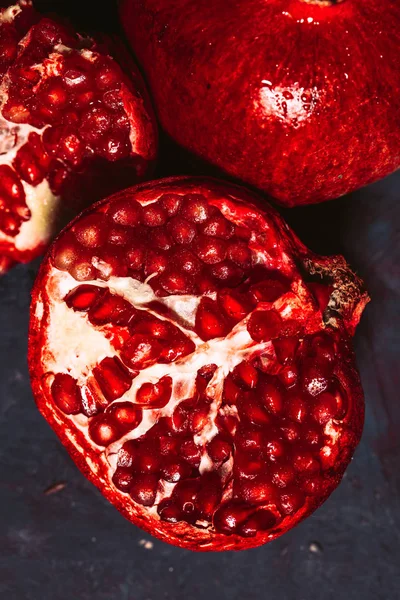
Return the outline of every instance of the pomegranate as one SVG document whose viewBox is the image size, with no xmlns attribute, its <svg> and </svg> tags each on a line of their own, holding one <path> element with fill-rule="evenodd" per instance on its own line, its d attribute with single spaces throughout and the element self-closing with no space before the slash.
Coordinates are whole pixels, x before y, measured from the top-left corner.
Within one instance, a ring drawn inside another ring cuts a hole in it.
<svg viewBox="0 0 400 600">
<path fill-rule="evenodd" d="M 29 363 L 35 401 L 81 470 L 128 519 L 164 541 L 195 550 L 242 549 L 260 545 L 284 533 L 317 508 L 337 486 L 359 440 L 363 422 L 363 398 L 350 341 L 368 298 L 360 281 L 340 256 L 320 257 L 309 252 L 274 210 L 243 189 L 212 179 L 181 177 L 142 184 L 114 195 L 89 208 L 66 227 L 48 250 L 33 289 L 29 341 Z"/>
<path fill-rule="evenodd" d="M 77 34 L 66 26 L 36 14 L 29 0 L 20 0 L 16 4 L 0 11 L 0 274 L 18 262 L 26 262 L 41 253 L 58 226 L 61 209 L 71 216 L 99 197 L 143 179 L 156 157 L 157 135 L 153 114 L 139 73 L 117 42 L 95 40 Z M 125 72 L 110 55 L 114 50 Z"/>
<path fill-rule="evenodd" d="M 121 20 L 129 40 L 143 67 L 152 91 L 161 124 L 172 138 L 185 148 L 228 173 L 265 191 L 287 206 L 318 202 L 337 197 L 385 176 L 400 166 L 400 105 L 398 101 L 400 86 L 400 55 L 399 51 L 400 3 L 396 0 L 241 0 L 228 3 L 224 0 L 121 0 Z"/>
</svg>

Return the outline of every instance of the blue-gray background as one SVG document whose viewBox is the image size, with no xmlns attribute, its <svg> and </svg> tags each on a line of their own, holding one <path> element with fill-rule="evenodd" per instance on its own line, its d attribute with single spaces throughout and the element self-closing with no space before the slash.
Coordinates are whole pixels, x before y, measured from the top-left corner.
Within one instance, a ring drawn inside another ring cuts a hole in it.
<svg viewBox="0 0 400 600">
<path fill-rule="evenodd" d="M 78 471 L 50 428 L 36 410 L 30 390 L 26 362 L 26 340 L 30 291 L 39 262 L 18 267 L 0 280 L 0 469 L 0 597 L 12 600 L 198 600 L 202 599 L 329 600 L 398 600 L 400 595 L 400 181 L 400 172 L 350 196 L 318 206 L 284 212 L 291 225 L 312 249 L 321 253 L 342 253 L 363 277 L 372 296 L 355 339 L 358 362 L 366 397 L 366 422 L 363 438 L 341 485 L 315 514 L 295 529 L 269 545 L 243 553 L 196 554 L 169 546 L 152 538 L 127 522 Z M 78 1 L 62 0 L 55 2 L 47 1 L 40 3 L 48 8 L 71 15 L 86 26 L 113 26 L 115 15 L 111 1 L 109 11 L 105 13 L 107 2 L 82 1 L 86 9 L 82 15 Z M 190 172 L 194 168 L 182 159 L 181 153 L 163 140 L 165 158 L 158 174 Z M 65 485 L 62 490 L 49 495 L 44 491 L 57 482 Z"/>
</svg>

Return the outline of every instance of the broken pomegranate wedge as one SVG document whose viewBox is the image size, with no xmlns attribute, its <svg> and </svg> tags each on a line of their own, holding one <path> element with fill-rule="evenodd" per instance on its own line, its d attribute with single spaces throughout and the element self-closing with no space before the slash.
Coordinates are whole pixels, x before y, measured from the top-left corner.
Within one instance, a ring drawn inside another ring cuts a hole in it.
<svg viewBox="0 0 400 600">
<path fill-rule="evenodd" d="M 182 177 L 156 181 L 130 188 L 92 206 L 68 225 L 52 245 L 43 263 L 33 289 L 29 342 L 29 363 L 35 401 L 81 470 L 129 520 L 160 539 L 193 550 L 238 550 L 264 544 L 287 531 L 319 506 L 337 486 L 360 438 L 364 417 L 363 397 L 350 340 L 369 297 L 342 257 L 319 257 L 307 250 L 275 211 L 244 189 L 210 179 Z"/>
<path fill-rule="evenodd" d="M 27 262 L 41 253 L 59 226 L 57 221 L 63 211 L 72 217 L 91 202 L 143 179 L 154 161 L 157 147 L 157 132 L 152 110 L 139 73 L 118 43 L 110 40 L 97 41 L 77 34 L 68 27 L 36 14 L 29 0 L 20 0 L 16 4 L 0 11 L 0 274 L 18 262 Z M 123 68 L 112 58 L 111 53 L 115 54 Z"/>
</svg>

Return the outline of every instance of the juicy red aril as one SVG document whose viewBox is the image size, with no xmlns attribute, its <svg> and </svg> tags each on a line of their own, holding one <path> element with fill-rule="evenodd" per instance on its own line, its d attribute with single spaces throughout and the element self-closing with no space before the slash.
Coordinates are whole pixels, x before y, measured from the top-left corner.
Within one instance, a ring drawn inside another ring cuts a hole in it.
<svg viewBox="0 0 400 600">
<path fill-rule="evenodd" d="M 52 396 L 58 408 L 66 414 L 78 414 L 81 410 L 81 398 L 78 386 L 76 380 L 68 374 L 59 373 L 55 377 L 51 387 Z"/>
<path fill-rule="evenodd" d="M 136 402 L 139 404 L 149 408 L 161 408 L 167 404 L 170 398 L 172 390 L 172 381 L 169 376 L 165 376 L 156 383 L 155 384 L 149 383 L 144 383 L 137 392 L 136 397 Z"/>
<path fill-rule="evenodd" d="M 105 397 L 110 401 L 120 398 L 122 395 L 130 389 L 132 381 L 132 377 L 119 360 L 115 357 L 106 357 L 100 362 L 98 366 L 93 369 L 93 373 Z"/>
<path fill-rule="evenodd" d="M 247 328 L 253 340 L 260 342 L 272 340 L 278 337 L 282 328 L 282 319 L 276 311 L 271 310 L 267 311 L 257 311 L 252 314 L 247 325 Z"/>
<path fill-rule="evenodd" d="M 47 414 L 54 414 L 61 436 L 65 422 L 69 431 L 79 430 L 79 447 L 75 448 L 103 489 L 132 520 L 163 538 L 190 548 L 248 548 L 278 536 L 317 506 L 336 485 L 360 434 L 360 397 L 348 337 L 356 322 L 349 320 L 351 302 L 334 316 L 336 325 L 324 323 L 302 276 L 314 267 L 306 261 L 313 261 L 283 227 L 276 231 L 278 220 L 236 201 L 237 190 L 221 199 L 221 193 L 196 193 L 204 187 L 200 182 L 183 190 L 178 182 L 148 184 L 124 192 L 94 206 L 60 235 L 41 271 L 42 285 L 35 288 L 30 362 L 36 398 Z M 90 277 L 90 283 L 73 284 L 73 278 Z M 122 110 L 116 102 L 109 110 Z M 314 268 L 323 269 L 325 259 Z"/>
</svg>

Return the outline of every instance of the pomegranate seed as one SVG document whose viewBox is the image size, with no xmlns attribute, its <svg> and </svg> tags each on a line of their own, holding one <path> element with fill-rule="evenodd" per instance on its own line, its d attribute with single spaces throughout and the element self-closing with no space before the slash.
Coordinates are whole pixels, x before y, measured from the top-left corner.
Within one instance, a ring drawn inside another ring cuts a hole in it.
<svg viewBox="0 0 400 600">
<path fill-rule="evenodd" d="M 130 440 L 124 444 L 122 448 L 119 449 L 118 454 L 118 467 L 130 468 L 133 466 L 134 462 L 138 455 L 140 450 L 138 442 L 135 440 Z"/>
<path fill-rule="evenodd" d="M 281 429 L 285 437 L 289 442 L 293 442 L 297 440 L 298 439 L 300 435 L 300 431 L 299 426 L 295 423 L 288 423 L 281 427 Z M 309 433 L 307 432 L 306 436 Z"/>
<path fill-rule="evenodd" d="M 231 437 L 235 434 L 238 424 L 238 420 L 236 416 L 228 415 L 218 415 L 215 421 L 215 423 L 219 430 L 228 433 Z"/>
<path fill-rule="evenodd" d="M 281 494 L 280 501 L 280 505 L 282 510 L 284 514 L 289 515 L 294 513 L 305 503 L 305 498 L 303 494 L 299 491 L 292 491 Z"/>
<path fill-rule="evenodd" d="M 171 217 L 177 214 L 182 203 L 182 196 L 177 194 L 169 193 L 170 194 L 165 194 L 160 197 L 159 201 L 162 207 L 167 213 Z"/>
<path fill-rule="evenodd" d="M 238 533 L 245 537 L 254 537 L 260 531 L 265 531 L 273 528 L 276 523 L 276 518 L 274 514 L 270 511 L 266 510 L 258 510 L 245 521 L 239 528 Z"/>
<path fill-rule="evenodd" d="M 168 250 L 173 246 L 173 242 L 170 236 L 163 227 L 154 228 L 154 229 L 150 231 L 150 236 L 151 244 L 158 248 L 162 250 Z"/>
<path fill-rule="evenodd" d="M 196 235 L 196 228 L 194 224 L 179 216 L 176 216 L 171 219 L 168 225 L 168 230 L 176 243 L 189 245 L 192 241 Z"/>
<path fill-rule="evenodd" d="M 136 227 L 142 223 L 142 208 L 139 203 L 132 199 L 118 199 L 111 203 L 111 204 L 107 211 L 107 215 L 111 217 L 116 224 L 124 226 Z"/>
<path fill-rule="evenodd" d="M 195 275 L 199 273 L 201 269 L 201 264 L 197 257 L 189 250 L 185 248 L 180 248 L 172 254 L 172 259 L 173 263 L 178 271 L 183 271 L 189 275 Z"/>
<path fill-rule="evenodd" d="M 302 386 L 305 392 L 312 396 L 316 396 L 327 390 L 329 383 L 329 379 L 332 373 L 331 365 L 327 364 L 323 366 L 314 364 L 314 360 L 310 359 L 303 364 L 302 373 Z"/>
<path fill-rule="evenodd" d="M 203 270 L 200 277 L 197 281 L 197 286 L 200 294 L 205 295 L 205 294 L 209 294 L 217 290 L 216 281 Z"/>
<path fill-rule="evenodd" d="M 239 240 L 232 241 L 228 246 L 227 251 L 227 255 L 230 260 L 238 266 L 245 269 L 249 268 L 251 265 L 251 261 L 252 257 L 251 252 L 246 243 Z"/>
<path fill-rule="evenodd" d="M 121 72 L 118 66 L 110 61 L 100 67 L 98 65 L 98 70 L 96 71 L 95 82 L 98 89 L 102 90 L 106 90 L 111 88 L 115 88 L 116 85 L 120 85 L 121 79 Z"/>
<path fill-rule="evenodd" d="M 190 431 L 193 433 L 197 433 L 201 431 L 206 427 L 210 420 L 209 414 L 210 412 L 210 407 L 207 405 L 201 406 L 194 409 L 190 416 Z"/>
<path fill-rule="evenodd" d="M 299 423 L 303 423 L 308 416 L 310 408 L 308 404 L 302 396 L 298 392 L 294 392 L 286 397 L 287 407 L 287 412 L 289 417 L 295 421 Z"/>
<path fill-rule="evenodd" d="M 218 294 L 218 302 L 222 309 L 229 318 L 233 319 L 236 323 L 244 319 L 253 308 L 247 297 L 233 290 L 221 290 Z"/>
<path fill-rule="evenodd" d="M 131 149 L 131 144 L 128 135 L 117 133 L 108 133 L 101 141 L 98 147 L 99 154 L 110 161 L 118 161 L 129 156 Z"/>
<path fill-rule="evenodd" d="M 184 218 L 194 223 L 202 223 L 208 219 L 212 211 L 210 206 L 207 201 L 202 195 L 198 194 L 188 194 L 183 197 L 183 202 L 181 210 L 181 213 Z"/>
<path fill-rule="evenodd" d="M 254 298 L 258 302 L 274 302 L 290 290 L 289 284 L 278 279 L 269 279 L 266 281 L 262 281 L 250 287 L 250 291 Z"/>
<path fill-rule="evenodd" d="M 292 365 L 288 365 L 279 372 L 278 377 L 282 384 L 288 389 L 296 385 L 298 378 L 298 371 L 297 367 Z"/>
<path fill-rule="evenodd" d="M 96 213 L 81 218 L 73 227 L 72 230 L 79 243 L 86 247 L 95 248 L 102 246 L 107 241 L 108 226 L 104 216 Z"/>
<path fill-rule="evenodd" d="M 285 446 L 282 440 L 276 438 L 272 438 L 264 441 L 264 445 L 263 452 L 267 458 L 274 462 L 275 461 L 285 455 Z"/>
<path fill-rule="evenodd" d="M 253 389 L 257 386 L 258 380 L 258 372 L 248 361 L 243 361 L 236 366 L 232 374 L 235 380 L 239 385 L 245 389 Z"/>
<path fill-rule="evenodd" d="M 111 415 L 113 419 L 117 422 L 119 427 L 124 431 L 130 431 L 136 428 L 142 419 L 142 411 L 130 402 L 117 402 L 108 407 L 105 413 Z"/>
<path fill-rule="evenodd" d="M 203 297 L 199 305 L 196 313 L 195 326 L 196 331 L 203 340 L 209 340 L 218 337 L 223 337 L 228 333 L 229 327 L 218 308 L 216 303 L 209 298 L 205 298 Z"/>
<path fill-rule="evenodd" d="M 280 464 L 275 466 L 273 472 L 272 470 L 271 477 L 272 483 L 278 487 L 283 488 L 288 486 L 293 481 L 295 477 L 295 473 L 293 468 L 288 464 Z"/>
<path fill-rule="evenodd" d="M 29 144 L 26 144 L 19 149 L 13 162 L 13 166 L 23 180 L 33 186 L 37 186 L 44 178 L 45 174 L 45 170 L 40 165 L 36 159 Z"/>
<path fill-rule="evenodd" d="M 182 442 L 180 449 L 180 453 L 183 459 L 193 466 L 198 467 L 200 463 L 201 455 L 200 447 L 196 445 L 193 440 L 189 439 Z"/>
<path fill-rule="evenodd" d="M 100 251 L 100 260 L 96 262 L 97 276 L 98 278 L 103 280 L 108 281 L 110 277 L 123 277 L 127 275 L 127 268 L 124 263 L 125 261 L 125 250 L 114 246 L 106 247 Z"/>
<path fill-rule="evenodd" d="M 81 117 L 80 133 L 83 139 L 88 142 L 94 142 L 100 139 L 101 136 L 108 131 L 112 123 L 110 114 L 106 109 L 101 107 L 91 106 L 84 111 Z"/>
<path fill-rule="evenodd" d="M 51 386 L 51 391 L 54 401 L 58 408 L 66 414 L 77 414 L 82 410 L 81 397 L 79 389 L 76 380 L 68 374 L 57 373 Z"/>
<path fill-rule="evenodd" d="M 169 459 L 164 465 L 162 469 L 162 478 L 171 483 L 176 483 L 181 480 L 190 477 L 192 473 L 192 467 L 186 462 L 179 461 L 178 459 Z"/>
<path fill-rule="evenodd" d="M 144 383 L 137 392 L 136 397 L 136 403 L 142 405 L 146 408 L 162 408 L 168 403 L 172 392 L 172 379 L 168 376 L 163 376 L 156 384 L 148 383 Z"/>
<path fill-rule="evenodd" d="M 270 413 L 275 415 L 280 413 L 283 409 L 283 403 L 282 392 L 280 388 L 279 383 L 271 378 L 270 380 L 262 379 L 258 388 L 259 396 L 262 403 L 265 407 Z"/>
<path fill-rule="evenodd" d="M 244 450 L 255 451 L 259 451 L 262 446 L 264 437 L 263 432 L 258 429 L 251 429 L 245 428 L 239 431 L 235 439 L 235 445 L 239 448 Z"/>
<path fill-rule="evenodd" d="M 70 92 L 83 91 L 91 87 L 92 83 L 91 78 L 89 73 L 82 71 L 76 68 L 68 68 L 63 75 L 63 80 L 64 84 Z"/>
<path fill-rule="evenodd" d="M 240 388 L 232 381 L 232 376 L 227 375 L 229 376 L 225 379 L 223 395 L 225 403 L 230 404 L 236 404 L 238 399 L 241 392 Z"/>
<path fill-rule="evenodd" d="M 103 289 L 97 286 L 91 285 L 81 285 L 71 290 L 64 299 L 64 300 L 69 308 L 72 308 L 77 311 L 87 311 L 91 308 L 95 301 L 99 299 L 104 291 Z"/>
<path fill-rule="evenodd" d="M 131 366 L 135 368 L 143 368 L 155 362 L 161 353 L 162 346 L 155 338 L 142 334 L 134 334 L 123 346 L 122 354 L 125 361 Z"/>
<path fill-rule="evenodd" d="M 336 418 L 337 412 L 337 402 L 335 397 L 331 393 L 325 392 L 320 394 L 317 399 L 313 409 L 312 410 L 312 415 L 315 420 L 321 425 L 325 425 L 329 420 Z"/>
<path fill-rule="evenodd" d="M 135 474 L 134 480 L 130 488 L 130 497 L 136 502 L 144 506 L 153 506 L 157 495 L 158 477 L 152 474 Z"/>
<path fill-rule="evenodd" d="M 193 479 L 191 480 L 186 480 L 178 482 L 174 489 L 173 494 L 173 498 L 181 508 L 184 514 L 189 515 L 195 512 L 195 506 L 197 494 L 200 487 L 200 483 L 199 479 Z"/>
<path fill-rule="evenodd" d="M 105 406 L 107 406 L 108 402 L 101 393 L 99 389 L 97 384 L 92 381 L 90 381 L 88 385 L 84 385 L 81 387 L 82 403 L 82 411 L 86 416 L 90 417 L 98 413 Z"/>
<path fill-rule="evenodd" d="M 176 437 L 172 437 L 169 435 L 161 435 L 159 438 L 159 446 L 161 455 L 165 456 L 169 456 L 170 454 L 177 453 L 179 449 L 180 440 Z"/>
<path fill-rule="evenodd" d="M 143 442 L 137 447 L 138 451 L 133 460 L 133 469 L 142 473 L 150 474 L 154 474 L 159 472 L 160 468 L 160 460 L 157 454 L 156 446 L 151 445 L 150 443 Z"/>
<path fill-rule="evenodd" d="M 146 317 L 146 319 L 136 325 L 135 330 L 136 332 L 145 333 L 154 337 L 161 340 L 169 341 L 174 333 L 174 329 L 172 325 L 167 321 L 162 320 L 154 317 Z"/>
<path fill-rule="evenodd" d="M 322 481 L 320 477 L 318 476 L 313 476 L 306 479 L 302 482 L 302 488 L 306 494 L 312 496 L 316 496 L 320 494 L 322 486 Z"/>
<path fill-rule="evenodd" d="M 234 226 L 226 219 L 221 215 L 216 214 L 202 224 L 199 229 L 200 232 L 205 235 L 220 238 L 227 239 L 231 238 L 234 232 Z"/>
<path fill-rule="evenodd" d="M 301 451 L 295 453 L 292 458 L 293 464 L 295 469 L 300 472 L 304 472 L 308 474 L 313 473 L 319 471 L 320 467 L 319 463 L 309 451 Z"/>
<path fill-rule="evenodd" d="M 251 392 L 246 392 L 241 394 L 239 408 L 239 414 L 241 419 L 244 419 L 255 425 L 264 426 L 270 424 L 271 420 L 270 416 L 266 412 L 263 408 L 258 401 L 257 395 L 255 395 Z"/>
<path fill-rule="evenodd" d="M 126 254 L 126 262 L 130 269 L 137 271 L 142 269 L 143 267 L 145 255 L 145 250 L 144 246 L 139 243 L 132 243 Z"/>
<path fill-rule="evenodd" d="M 48 105 L 57 109 L 61 109 L 67 104 L 68 100 L 68 93 L 64 87 L 64 83 L 62 77 L 55 77 L 43 85 L 39 94 L 39 99 L 43 104 Z"/>
<path fill-rule="evenodd" d="M 120 432 L 117 425 L 113 422 L 111 416 L 102 415 L 98 415 L 91 420 L 89 424 L 89 434 L 91 438 L 97 445 L 102 446 L 107 446 L 117 440 L 120 436 Z"/>
<path fill-rule="evenodd" d="M 230 261 L 229 260 L 225 260 L 211 266 L 210 271 L 213 277 L 219 281 L 219 282 L 231 287 L 237 286 L 244 278 L 244 272 Z"/>
<path fill-rule="evenodd" d="M 172 501 L 170 499 L 166 499 L 161 502 L 158 506 L 157 511 L 159 515 L 161 520 L 172 523 L 178 522 L 182 520 L 182 512 L 180 508 Z"/>
<path fill-rule="evenodd" d="M 167 219 L 167 214 L 160 204 L 157 202 L 146 205 L 142 210 L 142 217 L 143 223 L 149 227 L 158 227 L 164 225 Z"/>
<path fill-rule="evenodd" d="M 313 335 L 309 341 L 311 350 L 311 351 L 315 358 L 318 363 L 334 363 L 336 354 L 335 344 L 332 338 L 328 334 L 320 332 L 322 333 Z"/>
<path fill-rule="evenodd" d="M 79 260 L 75 261 L 69 271 L 71 276 L 78 281 L 89 281 L 95 279 L 95 270 L 89 259 L 87 259 L 82 255 Z"/>
<path fill-rule="evenodd" d="M 173 362 L 194 352 L 196 347 L 193 341 L 189 339 L 182 336 L 177 339 L 176 338 L 171 341 L 169 346 L 164 347 L 160 355 L 159 361 L 167 363 Z"/>
<path fill-rule="evenodd" d="M 200 518 L 211 520 L 212 516 L 220 502 L 222 497 L 222 487 L 219 475 L 215 472 L 208 472 L 201 477 L 199 490 L 196 497 L 196 508 Z"/>
<path fill-rule="evenodd" d="M 225 462 L 230 456 L 232 451 L 232 444 L 219 434 L 217 434 L 207 445 L 207 451 L 211 459 L 216 463 L 221 464 Z"/>
<path fill-rule="evenodd" d="M 178 270 L 173 268 L 169 268 L 162 273 L 159 279 L 159 282 L 163 289 L 170 294 L 189 294 L 193 292 L 195 283 L 193 278 L 189 275 Z"/>
<path fill-rule="evenodd" d="M 144 271 L 147 277 L 154 274 L 160 274 L 165 271 L 169 264 L 169 260 L 166 254 L 160 250 L 149 250 L 147 254 L 146 259 Z"/>
<path fill-rule="evenodd" d="M 235 454 L 234 467 L 234 471 L 237 476 L 242 479 L 252 479 L 255 477 L 260 475 L 265 472 L 266 466 L 265 461 L 261 458 L 257 458 L 253 457 L 247 453 Z"/>
<path fill-rule="evenodd" d="M 276 311 L 271 310 L 269 311 L 257 311 L 252 314 L 247 325 L 247 328 L 252 339 L 258 342 L 268 341 L 278 337 L 282 328 L 282 320 L 280 316 Z"/>
<path fill-rule="evenodd" d="M 168 429 L 176 433 L 183 433 L 189 430 L 189 415 L 192 408 L 189 400 L 189 404 L 184 401 L 177 406 L 171 416 L 165 418 L 166 426 L 167 424 Z"/>
<path fill-rule="evenodd" d="M 105 357 L 93 370 L 93 374 L 99 385 L 102 392 L 107 400 L 111 401 L 121 397 L 126 392 L 130 389 L 132 381 L 132 377 L 122 364 L 117 357 Z"/>
<path fill-rule="evenodd" d="M 299 344 L 298 338 L 294 337 L 288 337 L 284 338 L 276 339 L 272 342 L 278 359 L 281 364 L 291 364 L 296 354 Z"/>
<path fill-rule="evenodd" d="M 112 478 L 113 483 L 119 490 L 128 494 L 134 479 L 134 476 L 131 470 L 123 467 L 118 467 L 115 472 Z"/>
<path fill-rule="evenodd" d="M 207 264 L 214 265 L 220 262 L 225 259 L 227 251 L 226 246 L 226 242 L 219 238 L 215 238 L 207 236 L 200 235 L 197 239 L 195 246 L 195 252 L 203 262 Z"/>
<path fill-rule="evenodd" d="M 247 505 L 239 501 L 232 500 L 220 506 L 213 516 L 213 523 L 214 527 L 217 531 L 229 534 L 235 533 L 240 525 L 250 516 L 252 509 Z"/>
<path fill-rule="evenodd" d="M 118 325 L 127 325 L 135 314 L 135 310 L 128 301 L 119 296 L 108 293 L 106 293 L 99 298 L 99 300 L 89 309 L 89 313 L 88 317 L 90 322 L 95 325 L 103 325 L 107 323 L 112 323 Z"/>
</svg>

